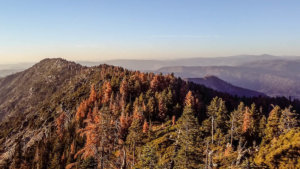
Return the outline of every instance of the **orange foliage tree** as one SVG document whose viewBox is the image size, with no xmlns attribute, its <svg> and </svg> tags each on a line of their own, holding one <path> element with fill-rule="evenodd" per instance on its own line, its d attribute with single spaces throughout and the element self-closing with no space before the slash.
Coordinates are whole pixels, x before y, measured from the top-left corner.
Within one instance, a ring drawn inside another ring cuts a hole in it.
<svg viewBox="0 0 300 169">
<path fill-rule="evenodd" d="M 248 131 L 250 129 L 251 125 L 251 118 L 252 120 L 251 114 L 250 114 L 248 109 L 250 108 L 246 107 L 246 110 L 244 114 L 243 121 L 242 130 L 244 133 Z"/>
<path fill-rule="evenodd" d="M 149 129 L 149 126 L 146 120 L 145 119 L 143 126 L 143 133 L 147 133 Z"/>
<path fill-rule="evenodd" d="M 104 82 L 103 89 L 103 96 L 104 94 L 103 99 L 103 103 L 105 104 L 109 102 L 110 100 L 110 99 L 112 92 L 112 87 L 110 82 L 106 82 L 105 84 Z"/>
<path fill-rule="evenodd" d="M 57 130 L 56 130 L 59 137 L 62 138 L 63 136 L 64 128 L 66 117 L 65 113 L 63 112 L 56 120 L 56 124 Z"/>
</svg>

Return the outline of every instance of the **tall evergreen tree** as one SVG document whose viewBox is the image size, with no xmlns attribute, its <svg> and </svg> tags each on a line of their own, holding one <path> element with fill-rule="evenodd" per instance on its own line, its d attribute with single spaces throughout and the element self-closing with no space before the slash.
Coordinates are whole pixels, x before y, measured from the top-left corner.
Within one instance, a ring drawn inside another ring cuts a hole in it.
<svg viewBox="0 0 300 169">
<path fill-rule="evenodd" d="M 207 123 L 210 124 L 211 128 L 211 140 L 212 144 L 214 143 L 215 139 L 214 137 L 216 133 L 217 129 L 219 129 L 218 131 L 222 132 L 222 134 L 226 134 L 229 125 L 228 122 L 228 117 L 225 101 L 224 101 L 221 99 L 223 98 L 215 97 L 207 108 L 207 115 L 208 115 L 210 119 L 207 120 L 211 121 Z M 218 135 L 220 135 L 219 133 Z M 216 139 L 218 139 L 217 137 Z"/>
<path fill-rule="evenodd" d="M 243 115 L 243 114 L 245 111 L 245 106 L 243 102 L 241 102 L 236 110 L 233 111 L 230 115 L 230 143 L 232 146 L 233 140 L 238 140 L 242 133 Z"/>
<path fill-rule="evenodd" d="M 199 164 L 200 154 L 198 149 L 199 134 L 199 125 L 197 120 L 195 116 L 194 115 L 193 105 L 192 105 L 194 98 L 191 92 L 190 91 L 187 95 L 185 103 L 185 107 L 182 115 L 178 121 L 178 140 L 180 147 L 177 156 L 175 160 L 175 168 L 181 169 L 186 168 L 199 168 Z"/>
<path fill-rule="evenodd" d="M 156 150 L 155 147 L 152 146 L 147 144 L 147 145 L 144 146 L 142 151 L 140 160 L 141 164 L 141 167 L 144 169 L 154 169 L 158 168 L 157 166 L 158 158 L 156 154 Z"/>
<path fill-rule="evenodd" d="M 286 107 L 283 111 L 282 109 L 282 113 L 280 119 L 280 123 L 279 128 L 281 133 L 283 133 L 287 132 L 293 128 L 297 127 L 299 123 L 299 120 L 297 118 L 298 115 L 293 111 L 291 106 L 287 108 Z"/>
<path fill-rule="evenodd" d="M 132 160 L 132 166 L 136 165 L 135 164 L 136 158 L 135 160 L 136 154 L 136 147 L 140 144 L 142 137 L 142 119 L 138 118 L 133 118 L 133 121 L 130 127 L 129 128 L 129 132 L 126 140 L 127 146 L 128 144 L 131 150 L 133 159 Z"/>
<path fill-rule="evenodd" d="M 273 139 L 274 137 L 278 137 L 280 133 L 279 126 L 280 126 L 280 122 L 281 110 L 279 106 L 274 106 L 273 110 L 270 113 L 267 122 L 265 133 L 265 137 L 264 139 L 265 143 L 267 143 Z"/>
</svg>

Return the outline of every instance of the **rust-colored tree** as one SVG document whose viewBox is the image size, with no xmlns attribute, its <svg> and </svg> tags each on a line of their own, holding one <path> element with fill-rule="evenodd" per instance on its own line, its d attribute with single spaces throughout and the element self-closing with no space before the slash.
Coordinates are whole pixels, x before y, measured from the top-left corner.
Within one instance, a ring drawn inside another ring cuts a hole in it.
<svg viewBox="0 0 300 169">
<path fill-rule="evenodd" d="M 250 112 L 249 114 L 249 109 L 250 108 L 246 107 L 246 110 L 244 114 L 243 121 L 242 130 L 245 134 L 251 127 L 251 125 L 252 119 Z"/>
<path fill-rule="evenodd" d="M 97 92 L 95 90 L 95 86 L 93 83 L 91 86 L 89 99 L 88 100 L 89 105 L 90 104 L 96 101 L 97 97 Z"/>
<path fill-rule="evenodd" d="M 66 117 L 66 116 L 64 112 L 56 119 L 56 123 L 57 131 L 56 129 L 57 134 L 59 137 L 60 138 L 64 137 L 63 136 L 64 130 L 66 128 L 64 128 Z"/>
<path fill-rule="evenodd" d="M 150 88 L 155 91 L 156 90 L 159 88 L 160 82 L 159 75 L 155 75 L 151 82 L 150 83 Z"/>
<path fill-rule="evenodd" d="M 81 102 L 77 110 L 75 117 L 78 122 L 79 120 L 84 118 L 85 117 L 88 106 L 88 101 L 85 100 Z"/>
<path fill-rule="evenodd" d="M 195 99 L 191 91 L 189 91 L 186 96 L 185 99 L 185 105 L 187 106 L 191 106 L 192 108 L 195 104 Z"/>
<path fill-rule="evenodd" d="M 103 102 L 104 104 L 109 103 L 111 97 L 112 91 L 111 83 L 110 82 L 106 82 L 103 86 Z"/>
<path fill-rule="evenodd" d="M 143 126 L 143 133 L 147 133 L 149 129 L 149 126 L 146 120 L 145 119 Z"/>
<path fill-rule="evenodd" d="M 174 114 L 172 117 L 172 125 L 174 126 L 176 123 L 176 116 Z"/>
</svg>

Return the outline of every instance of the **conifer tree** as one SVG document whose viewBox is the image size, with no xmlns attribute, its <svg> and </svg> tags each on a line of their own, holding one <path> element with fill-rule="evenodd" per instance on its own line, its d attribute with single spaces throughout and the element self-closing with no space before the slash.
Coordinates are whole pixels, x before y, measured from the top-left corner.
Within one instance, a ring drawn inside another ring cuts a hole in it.
<svg viewBox="0 0 300 169">
<path fill-rule="evenodd" d="M 144 146 L 142 152 L 140 162 L 141 160 L 141 167 L 144 169 L 154 169 L 158 168 L 157 166 L 158 158 L 156 154 L 156 150 L 155 147 L 151 146 L 147 144 L 147 145 Z"/>
<path fill-rule="evenodd" d="M 127 94 L 128 96 L 128 89 L 129 91 L 128 86 L 128 82 L 126 76 L 121 83 L 120 87 L 121 101 L 121 107 L 124 108 L 126 104 Z"/>
<path fill-rule="evenodd" d="M 254 140 L 258 140 L 256 139 L 254 139 L 260 137 L 259 136 L 259 133 L 261 133 L 260 128 L 260 121 L 263 116 L 261 111 L 257 110 L 255 103 L 251 104 L 251 105 L 250 109 L 249 109 L 252 120 L 251 123 L 251 136 Z"/>
<path fill-rule="evenodd" d="M 159 86 L 160 86 L 160 79 L 159 81 L 160 77 L 159 75 L 155 75 L 150 83 L 150 88 L 154 91 L 158 90 Z"/>
<path fill-rule="evenodd" d="M 286 107 L 283 111 L 282 109 L 282 113 L 280 118 L 280 122 L 279 129 L 280 127 L 280 132 L 283 133 L 287 132 L 293 128 L 297 127 L 299 123 L 299 120 L 297 119 L 297 115 L 294 111 L 290 110 L 293 108 L 291 106 L 287 108 Z"/>
<path fill-rule="evenodd" d="M 147 133 L 149 129 L 149 126 L 146 120 L 145 119 L 143 126 L 143 133 Z"/>
<path fill-rule="evenodd" d="M 103 99 L 103 103 L 105 104 L 109 102 L 112 92 L 111 82 L 110 84 L 110 82 L 106 82 L 105 84 L 104 82 L 103 89 L 103 94 L 104 92 L 103 96 L 104 95 Z"/>
<path fill-rule="evenodd" d="M 238 140 L 238 137 L 240 137 L 242 133 L 243 116 L 244 110 L 245 112 L 245 107 L 243 102 L 241 102 L 236 110 L 233 111 L 230 116 L 231 129 L 230 130 L 230 137 L 231 135 L 230 144 L 232 145 L 234 139 Z"/>
<path fill-rule="evenodd" d="M 260 120 L 259 127 L 259 137 L 262 138 L 265 136 L 265 130 L 267 121 L 266 116 L 263 115 Z"/>
<path fill-rule="evenodd" d="M 133 120 L 131 126 L 129 128 L 129 132 L 127 137 L 126 142 L 129 146 L 131 148 L 132 156 L 133 156 L 132 165 L 133 166 L 135 165 L 136 147 L 136 146 L 140 144 L 142 137 L 142 119 L 138 118 L 133 118 Z"/>
<path fill-rule="evenodd" d="M 227 111 L 225 103 L 221 98 L 217 97 L 214 97 L 207 109 L 207 113 L 210 119 L 207 120 L 211 121 L 205 124 L 211 124 L 211 143 L 214 144 L 214 136 L 217 129 L 221 129 L 219 131 L 223 133 L 221 134 L 225 134 L 228 128 L 228 118 Z"/>
<path fill-rule="evenodd" d="M 274 106 L 273 110 L 270 113 L 268 118 L 265 132 L 265 136 L 264 140 L 266 143 L 270 141 L 275 137 L 278 137 L 280 133 L 279 126 L 280 126 L 280 122 L 281 110 L 279 106 Z"/>
<path fill-rule="evenodd" d="M 162 94 L 160 96 L 159 94 L 158 103 L 158 117 L 162 120 L 164 120 L 167 114 L 167 109 L 168 111 L 167 106 L 167 100 L 166 95 Z"/>
<path fill-rule="evenodd" d="M 180 147 L 177 156 L 175 160 L 175 168 L 181 169 L 186 168 L 191 168 L 191 169 L 200 167 L 199 166 L 199 152 L 198 148 L 199 134 L 199 125 L 197 120 L 195 116 L 194 117 L 193 102 L 194 98 L 192 94 L 192 92 L 188 92 L 185 102 L 185 107 L 182 115 L 178 121 L 178 140 Z"/>
<path fill-rule="evenodd" d="M 97 94 L 95 90 L 95 85 L 93 84 L 92 83 L 90 91 L 90 95 L 88 101 L 90 103 L 94 102 L 96 100 Z"/>
</svg>

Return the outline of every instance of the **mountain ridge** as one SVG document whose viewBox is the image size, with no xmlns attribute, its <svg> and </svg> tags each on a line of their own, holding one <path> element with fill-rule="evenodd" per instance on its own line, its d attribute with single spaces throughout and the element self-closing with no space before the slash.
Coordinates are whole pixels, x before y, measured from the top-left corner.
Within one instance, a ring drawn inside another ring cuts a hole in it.
<svg viewBox="0 0 300 169">
<path fill-rule="evenodd" d="M 203 85 L 209 88 L 211 88 L 218 91 L 230 94 L 234 96 L 245 97 L 265 97 L 267 96 L 263 93 L 252 90 L 247 89 L 235 86 L 215 76 L 211 75 L 208 75 L 202 78 L 186 78 L 185 80 L 196 83 L 197 84 Z"/>
<path fill-rule="evenodd" d="M 184 78 L 196 78 L 203 77 L 207 75 L 214 75 L 234 85 L 245 88 L 261 92 L 273 97 L 278 97 L 282 96 L 294 98 L 300 98 L 300 91 L 298 87 L 300 84 L 300 77 L 298 73 L 294 73 L 299 71 L 300 64 L 299 60 L 288 61 L 274 60 L 275 64 L 280 66 L 274 66 L 273 61 L 263 61 L 259 62 L 258 66 L 254 66 L 256 62 L 251 63 L 247 66 L 186 66 L 165 67 L 157 70 L 156 72 L 168 73 L 173 72 L 177 76 Z"/>
</svg>

